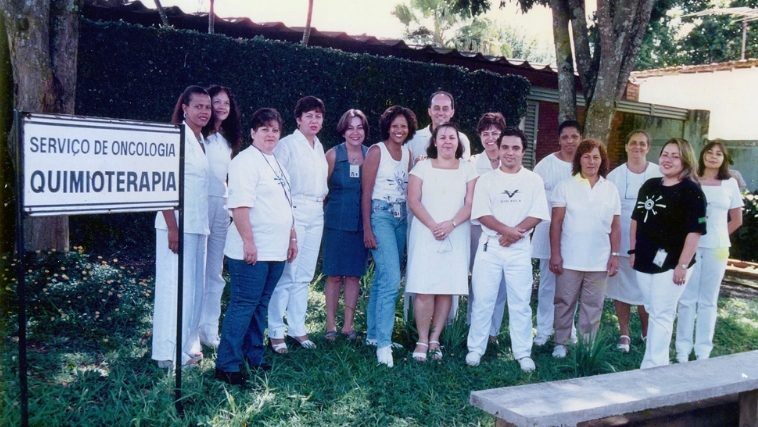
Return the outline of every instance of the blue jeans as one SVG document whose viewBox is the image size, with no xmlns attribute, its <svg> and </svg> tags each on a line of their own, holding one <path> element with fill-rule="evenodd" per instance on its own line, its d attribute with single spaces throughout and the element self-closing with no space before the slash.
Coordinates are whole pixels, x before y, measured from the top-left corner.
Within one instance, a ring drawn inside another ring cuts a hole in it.
<svg viewBox="0 0 758 427">
<path fill-rule="evenodd" d="M 401 261 L 406 242 L 407 216 L 405 204 L 401 205 L 399 218 L 390 211 L 390 204 L 380 200 L 372 200 L 371 225 L 377 244 L 377 249 L 371 250 L 375 265 L 375 274 L 370 293 L 367 317 L 367 339 L 377 339 L 378 349 L 390 345 L 393 330 L 396 304 L 401 278 Z"/>
<path fill-rule="evenodd" d="M 231 298 L 223 322 L 221 338 L 216 361 L 216 368 L 225 372 L 239 372 L 240 366 L 245 360 L 251 365 L 255 366 L 263 363 L 264 348 L 263 343 L 263 334 L 267 323 L 266 318 L 270 299 L 274 289 L 282 274 L 286 261 L 259 261 L 254 265 L 249 265 L 245 261 L 228 258 L 228 264 L 231 281 Z"/>
</svg>

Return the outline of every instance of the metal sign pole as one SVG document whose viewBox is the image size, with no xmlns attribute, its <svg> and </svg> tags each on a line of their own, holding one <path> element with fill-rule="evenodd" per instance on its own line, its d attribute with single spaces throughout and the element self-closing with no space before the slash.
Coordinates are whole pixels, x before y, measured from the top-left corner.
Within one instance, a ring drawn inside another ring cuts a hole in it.
<svg viewBox="0 0 758 427">
<path fill-rule="evenodd" d="M 24 177 L 23 136 L 22 113 L 14 109 L 14 122 L 16 129 L 16 219 L 16 269 L 18 302 L 19 366 L 20 399 L 21 409 L 21 427 L 28 427 L 28 392 L 27 369 L 26 326 L 25 265 L 24 212 Z"/>
<path fill-rule="evenodd" d="M 184 414 L 183 406 L 181 401 L 182 393 L 181 387 L 182 381 L 182 341 L 183 291 L 183 287 L 184 277 L 183 273 L 184 257 L 184 205 L 185 143 L 186 124 L 180 125 L 180 135 L 181 141 L 179 151 L 179 171 L 178 186 L 179 196 L 178 219 L 178 264 L 177 297 L 176 361 L 175 380 L 175 407 L 181 418 Z"/>
</svg>

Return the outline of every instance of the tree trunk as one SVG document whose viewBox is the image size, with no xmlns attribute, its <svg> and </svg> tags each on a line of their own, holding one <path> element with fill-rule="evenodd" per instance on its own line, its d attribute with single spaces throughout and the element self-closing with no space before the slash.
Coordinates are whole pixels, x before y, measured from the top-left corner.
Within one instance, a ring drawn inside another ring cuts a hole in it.
<svg viewBox="0 0 758 427">
<path fill-rule="evenodd" d="M 5 20 L 14 82 L 14 107 L 22 111 L 73 114 L 75 105 L 76 71 L 76 60 L 78 48 L 78 12 L 82 6 L 80 0 L 0 0 Z M 30 218 L 26 221 L 25 236 L 28 249 L 68 249 L 68 216 Z M 19 145 L 12 130 L 9 140 L 9 150 L 13 157 Z"/>
<path fill-rule="evenodd" d="M 550 0 L 550 5 L 552 12 L 554 41 L 556 53 L 556 60 L 558 71 L 559 103 L 559 112 L 558 119 L 559 123 L 570 119 L 575 121 L 577 117 L 576 100 L 576 85 L 573 64 L 573 58 L 568 27 L 569 19 L 569 10 L 566 0 Z"/>
<path fill-rule="evenodd" d="M 214 4 L 214 0 L 210 0 L 209 21 L 209 28 L 208 30 L 209 34 L 213 34 L 215 31 L 215 17 Z"/>
<path fill-rule="evenodd" d="M 309 0 L 309 4 L 307 18 L 306 26 L 304 30 L 302 42 L 303 45 L 307 46 L 309 41 L 311 30 L 311 24 L 313 8 L 313 4 L 314 0 Z"/>
<path fill-rule="evenodd" d="M 160 0 L 154 0 L 157 9 L 163 26 L 168 27 L 170 26 L 165 10 L 162 6 Z"/>
</svg>

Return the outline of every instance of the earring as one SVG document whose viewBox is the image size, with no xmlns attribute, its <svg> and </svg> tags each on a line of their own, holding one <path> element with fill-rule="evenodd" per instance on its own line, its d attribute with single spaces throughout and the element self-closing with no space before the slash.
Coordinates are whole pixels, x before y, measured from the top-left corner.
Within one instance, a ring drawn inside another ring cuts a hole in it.
<svg viewBox="0 0 758 427">
<path fill-rule="evenodd" d="M 187 114 L 188 113 L 184 112 L 183 116 L 186 120 L 187 115 Z"/>
</svg>

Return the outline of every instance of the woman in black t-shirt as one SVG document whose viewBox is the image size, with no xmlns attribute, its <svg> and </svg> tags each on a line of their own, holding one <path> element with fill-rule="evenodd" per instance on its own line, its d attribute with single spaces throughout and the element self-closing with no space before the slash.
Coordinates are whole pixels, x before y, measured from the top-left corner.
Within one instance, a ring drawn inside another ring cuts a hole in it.
<svg viewBox="0 0 758 427">
<path fill-rule="evenodd" d="M 663 178 L 654 178 L 646 181 L 639 192 L 630 227 L 630 263 L 637 272 L 637 279 L 644 298 L 645 308 L 650 315 L 646 348 L 641 368 L 647 368 L 669 364 L 669 350 L 677 304 L 689 278 L 700 236 L 706 233 L 705 215 L 706 209 L 705 197 L 696 180 L 695 170 L 697 163 L 692 147 L 687 141 L 679 138 L 673 138 L 664 145 L 659 158 L 659 165 Z"/>
</svg>

